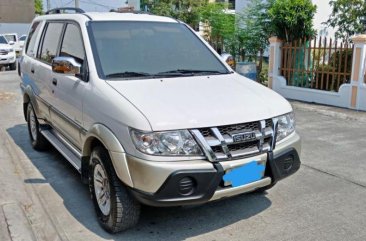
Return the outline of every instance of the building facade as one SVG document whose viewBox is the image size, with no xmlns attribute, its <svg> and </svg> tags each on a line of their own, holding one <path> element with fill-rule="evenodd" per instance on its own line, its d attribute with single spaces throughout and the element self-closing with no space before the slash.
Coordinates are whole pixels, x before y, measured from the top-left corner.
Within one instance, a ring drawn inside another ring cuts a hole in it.
<svg viewBox="0 0 366 241">
<path fill-rule="evenodd" d="M 0 0 L 0 23 L 30 23 L 33 19 L 35 15 L 34 6 L 34 1 L 32 0 Z"/>
</svg>

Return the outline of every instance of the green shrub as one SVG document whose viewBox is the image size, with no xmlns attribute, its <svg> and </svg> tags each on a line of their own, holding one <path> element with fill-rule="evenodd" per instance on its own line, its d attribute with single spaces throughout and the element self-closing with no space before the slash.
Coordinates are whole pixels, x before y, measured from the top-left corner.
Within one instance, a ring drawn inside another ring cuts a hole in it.
<svg viewBox="0 0 366 241">
<path fill-rule="evenodd" d="M 352 68 L 352 64 L 353 50 L 351 49 L 346 49 L 344 50 L 338 50 L 332 54 L 329 61 L 329 65 L 330 65 L 335 68 L 336 72 L 341 71 L 342 73 L 346 72 L 347 73 L 351 73 Z M 341 58 L 341 62 L 340 63 L 339 58 Z M 347 67 L 346 64 L 346 58 L 347 60 Z"/>
<path fill-rule="evenodd" d="M 335 70 L 333 66 L 325 64 L 324 64 L 316 67 L 316 73 L 312 87 L 316 89 L 330 91 L 337 91 L 336 80 L 337 80 L 336 76 L 335 76 L 331 73 L 335 71 Z M 319 84 L 317 85 L 316 86 L 316 81 Z M 328 73 L 330 73 L 329 76 L 328 78 Z M 322 83 L 322 79 L 323 77 L 323 81 Z M 328 86 L 327 84 L 328 82 Z"/>
<path fill-rule="evenodd" d="M 273 0 L 273 3 L 268 11 L 272 25 L 273 33 L 278 37 L 288 42 L 305 38 L 309 39 L 315 35 L 315 31 L 313 28 L 313 18 L 316 12 L 317 6 L 313 4 L 311 0 Z"/>
</svg>

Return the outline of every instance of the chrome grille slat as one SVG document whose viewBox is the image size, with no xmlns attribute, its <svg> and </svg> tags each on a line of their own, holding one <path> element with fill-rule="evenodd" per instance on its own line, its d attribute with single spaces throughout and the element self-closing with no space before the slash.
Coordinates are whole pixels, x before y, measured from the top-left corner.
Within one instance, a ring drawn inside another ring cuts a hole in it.
<svg viewBox="0 0 366 241">
<path fill-rule="evenodd" d="M 277 118 L 270 119 L 238 124 L 204 128 L 190 130 L 196 139 L 210 161 L 214 161 L 229 160 L 233 158 L 238 158 L 267 152 L 272 150 L 275 146 L 275 136 L 277 125 Z M 249 137 L 241 139 L 237 135 L 245 134 L 248 133 Z M 235 137 L 236 143 L 234 140 Z"/>
<path fill-rule="evenodd" d="M 211 128 L 212 133 L 214 134 L 216 138 L 220 141 L 222 149 L 225 155 L 229 158 L 231 157 L 231 155 L 226 142 L 225 140 L 218 129 L 216 128 Z"/>
</svg>

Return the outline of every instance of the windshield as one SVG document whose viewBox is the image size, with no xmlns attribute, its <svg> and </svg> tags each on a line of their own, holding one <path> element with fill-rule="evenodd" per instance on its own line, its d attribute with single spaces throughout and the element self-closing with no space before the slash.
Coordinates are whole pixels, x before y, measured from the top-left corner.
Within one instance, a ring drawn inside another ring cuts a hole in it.
<svg viewBox="0 0 366 241">
<path fill-rule="evenodd" d="M 5 37 L 8 41 L 9 43 L 11 41 L 16 42 L 16 36 L 14 35 L 5 35 Z"/>
<path fill-rule="evenodd" d="M 0 44 L 8 44 L 7 39 L 6 41 L 5 37 L 0 35 Z"/>
<path fill-rule="evenodd" d="M 102 78 L 129 78 L 133 77 L 142 78 L 148 78 L 152 76 L 185 76 L 209 74 L 226 74 L 230 72 L 227 69 L 205 45 L 185 25 L 178 23 L 146 22 L 106 21 L 101 22 L 95 21 L 90 24 L 91 30 L 91 38 L 94 45 L 93 51 L 95 56 L 100 74 Z"/>
</svg>

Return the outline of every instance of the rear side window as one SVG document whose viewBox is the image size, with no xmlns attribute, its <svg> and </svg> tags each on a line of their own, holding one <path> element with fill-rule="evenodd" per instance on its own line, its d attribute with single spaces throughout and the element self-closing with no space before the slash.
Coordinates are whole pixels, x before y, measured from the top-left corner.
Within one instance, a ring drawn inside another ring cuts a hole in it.
<svg viewBox="0 0 366 241">
<path fill-rule="evenodd" d="M 32 56 L 33 58 L 34 54 L 34 49 L 36 41 L 36 39 L 40 30 L 41 26 L 40 22 L 34 22 L 31 28 L 29 33 L 29 37 L 27 41 L 25 50 L 27 55 Z"/>
<path fill-rule="evenodd" d="M 63 23 L 52 23 L 52 22 L 48 24 L 43 40 L 42 49 L 41 49 L 39 58 L 43 61 L 49 63 L 51 63 L 53 59 L 57 54 L 57 51 L 60 38 L 63 28 Z"/>
<path fill-rule="evenodd" d="M 83 43 L 80 31 L 78 27 L 76 25 L 72 24 L 67 24 L 67 25 L 63 40 L 60 53 L 60 56 L 71 57 L 75 58 L 75 60 L 81 64 L 83 64 L 84 59 L 85 55 Z"/>
</svg>

